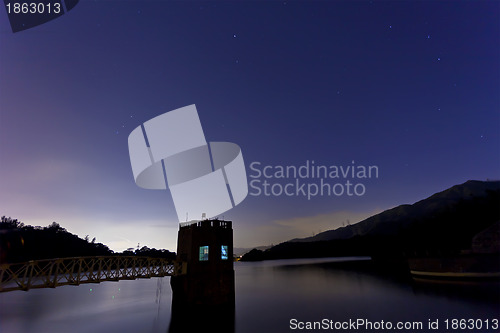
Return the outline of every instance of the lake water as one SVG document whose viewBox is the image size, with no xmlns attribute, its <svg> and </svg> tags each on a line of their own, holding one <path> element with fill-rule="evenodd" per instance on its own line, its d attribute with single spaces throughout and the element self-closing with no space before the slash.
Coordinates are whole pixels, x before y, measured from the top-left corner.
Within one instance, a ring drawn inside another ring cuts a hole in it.
<svg viewBox="0 0 500 333">
<path fill-rule="evenodd" d="M 500 286 L 498 282 L 471 284 L 416 283 L 406 276 L 376 270 L 368 260 L 349 261 L 331 258 L 327 259 L 301 259 L 235 263 L 235 311 L 234 326 L 235 332 L 281 332 L 306 331 L 298 329 L 309 322 L 329 323 L 332 332 L 383 332 L 381 321 L 395 325 L 399 322 L 422 322 L 422 329 L 391 329 L 395 332 L 496 332 L 500 329 L 494 329 L 494 319 L 500 319 Z M 0 332 L 168 332 L 171 318 L 171 293 L 169 277 L 59 287 L 54 289 L 35 289 L 27 292 L 15 291 L 0 294 Z M 473 325 L 482 324 L 483 329 L 451 329 L 452 319 L 481 319 Z M 371 321 L 372 330 L 364 326 L 349 330 L 348 322 L 358 320 Z M 428 330 L 428 321 L 438 322 L 438 330 Z M 335 329 L 335 324 L 342 325 L 347 329 Z M 446 330 L 446 318 L 449 326 Z"/>
</svg>

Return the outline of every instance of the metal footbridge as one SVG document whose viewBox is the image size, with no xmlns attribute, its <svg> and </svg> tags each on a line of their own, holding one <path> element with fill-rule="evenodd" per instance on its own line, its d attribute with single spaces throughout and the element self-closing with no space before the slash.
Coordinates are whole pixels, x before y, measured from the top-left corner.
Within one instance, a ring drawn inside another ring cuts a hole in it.
<svg viewBox="0 0 500 333">
<path fill-rule="evenodd" d="M 162 277 L 185 274 L 186 270 L 186 263 L 160 258 L 128 256 L 95 256 L 93 257 L 79 257 L 36 260 L 20 263 L 12 263 L 0 264 L 0 292 L 4 292 L 16 290 L 26 290 L 37 288 L 53 288 L 66 285 L 78 285 L 88 283 L 99 283 L 105 281 L 134 280 L 140 278 Z"/>
</svg>

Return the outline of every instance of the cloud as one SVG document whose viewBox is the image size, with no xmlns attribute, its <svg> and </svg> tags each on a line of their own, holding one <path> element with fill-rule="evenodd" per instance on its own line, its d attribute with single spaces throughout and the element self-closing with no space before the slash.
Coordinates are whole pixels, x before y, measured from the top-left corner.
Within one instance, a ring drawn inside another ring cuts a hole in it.
<svg viewBox="0 0 500 333">
<path fill-rule="evenodd" d="M 161 219 L 144 219 L 136 220 L 114 219 L 106 218 L 89 221 L 82 219 L 77 220 L 75 219 L 71 221 L 72 228 L 69 230 L 83 238 L 88 233 L 91 238 L 96 237 L 96 241 L 109 246 L 112 250 L 120 252 L 131 247 L 136 248 L 138 243 L 142 246 L 159 249 L 167 249 L 171 251 L 176 251 L 178 224 L 176 221 L 168 221 Z"/>
<path fill-rule="evenodd" d="M 97 170 L 89 164 L 85 165 L 79 162 L 73 161 L 67 159 L 53 158 L 45 158 L 43 159 L 35 159 L 14 165 L 10 166 L 7 171 L 9 176 L 6 180 L 17 188 L 26 186 L 30 188 L 42 186 L 53 186 L 56 184 L 63 184 L 73 180 L 77 177 L 81 179 L 82 175 L 91 178 Z"/>
<path fill-rule="evenodd" d="M 41 159 L 34 159 L 24 163 L 9 164 L 2 171 L 2 184 L 3 190 L 0 196 L 0 200 L 3 204 L 0 209 L 4 210 L 4 214 L 25 214 L 30 211 L 39 213 L 53 211 L 55 207 L 62 209 L 58 206 L 71 206 L 67 201 L 81 193 L 82 189 L 95 174 L 95 169 L 88 165 L 83 165 L 79 163 L 65 159 L 47 158 Z"/>
<path fill-rule="evenodd" d="M 294 238 L 300 238 L 309 237 L 328 230 L 332 230 L 347 224 L 347 223 L 354 224 L 382 211 L 380 210 L 365 212 L 339 211 L 330 213 L 308 216 L 295 217 L 286 219 L 274 220 L 267 224 L 250 229 L 239 235 L 235 235 L 235 243 L 240 247 L 247 247 L 276 244 L 284 242 Z M 255 244 L 258 239 L 261 243 Z"/>
</svg>

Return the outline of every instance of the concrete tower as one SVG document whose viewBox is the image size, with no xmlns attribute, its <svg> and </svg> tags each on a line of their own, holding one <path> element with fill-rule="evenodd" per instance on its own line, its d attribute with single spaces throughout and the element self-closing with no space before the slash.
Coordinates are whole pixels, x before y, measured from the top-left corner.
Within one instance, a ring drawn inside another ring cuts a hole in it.
<svg viewBox="0 0 500 333">
<path fill-rule="evenodd" d="M 203 331 L 212 331 L 225 332 L 234 330 L 234 305 L 235 299 L 233 257 L 233 239 L 232 222 L 215 219 L 189 223 L 182 223 L 178 233 L 177 260 L 183 263 L 184 274 L 170 277 L 173 297 L 172 302 L 172 319 L 170 327 L 170 332 L 181 331 L 195 331 L 201 327 L 195 326 L 190 329 L 185 326 L 203 324 Z M 190 317 L 195 312 L 198 319 L 194 321 L 185 316 L 187 313 Z"/>
</svg>

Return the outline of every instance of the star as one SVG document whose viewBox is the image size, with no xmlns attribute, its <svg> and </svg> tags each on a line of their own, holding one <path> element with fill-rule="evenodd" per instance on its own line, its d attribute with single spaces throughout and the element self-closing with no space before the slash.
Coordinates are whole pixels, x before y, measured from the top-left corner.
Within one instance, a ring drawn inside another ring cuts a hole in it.
<svg viewBox="0 0 500 333">
<path fill-rule="evenodd" d="M 233 38 L 236 38 L 238 36 L 235 34 L 233 34 Z"/>
<path fill-rule="evenodd" d="M 442 59 L 439 57 L 438 56 L 437 61 L 440 61 Z"/>
<path fill-rule="evenodd" d="M 427 39 L 430 39 L 432 37 L 429 35 L 427 35 Z"/>
</svg>

